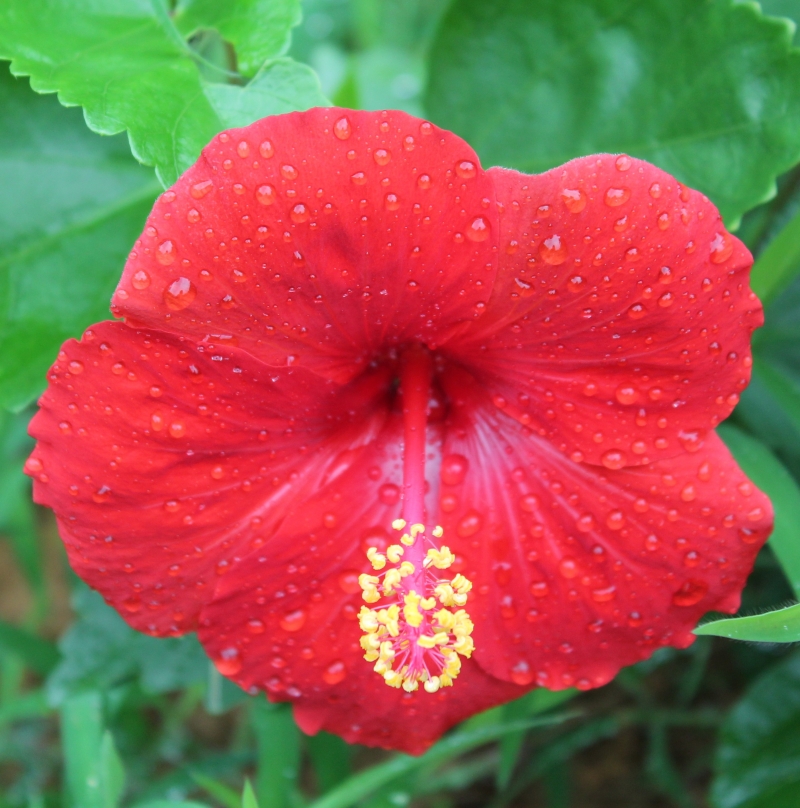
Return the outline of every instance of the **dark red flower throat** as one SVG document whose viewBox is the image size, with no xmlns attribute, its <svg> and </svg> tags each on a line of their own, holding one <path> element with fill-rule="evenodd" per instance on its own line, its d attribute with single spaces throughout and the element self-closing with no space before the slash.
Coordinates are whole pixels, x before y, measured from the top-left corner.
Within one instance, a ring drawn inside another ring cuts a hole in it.
<svg viewBox="0 0 800 808">
<path fill-rule="evenodd" d="M 307 732 L 324 728 L 351 740 L 420 752 L 457 720 L 533 688 L 597 687 L 662 645 L 687 646 L 698 619 L 708 610 L 733 611 L 756 553 L 771 529 L 770 503 L 745 477 L 712 429 L 730 414 L 751 374 L 750 336 L 763 317 L 747 281 L 752 256 L 725 228 L 711 202 L 650 164 L 622 155 L 595 155 L 536 176 L 495 168 L 483 171 L 471 147 L 452 134 L 402 113 L 319 109 L 266 119 L 215 137 L 196 164 L 159 198 L 127 262 L 112 307 L 126 322 L 100 323 L 62 348 L 30 430 L 39 443 L 28 463 L 37 501 L 54 508 L 72 566 L 136 628 L 158 636 L 196 631 L 218 669 L 248 689 L 294 703 L 296 718 Z"/>
</svg>

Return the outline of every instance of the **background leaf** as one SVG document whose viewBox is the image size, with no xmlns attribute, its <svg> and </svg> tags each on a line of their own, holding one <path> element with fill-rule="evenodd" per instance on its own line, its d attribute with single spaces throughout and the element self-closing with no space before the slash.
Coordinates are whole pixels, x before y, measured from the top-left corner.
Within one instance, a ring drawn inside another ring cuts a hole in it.
<svg viewBox="0 0 800 808">
<path fill-rule="evenodd" d="M 30 91 L 27 81 L 11 78 L 4 64 L 0 63 L 0 171 L 4 190 L 0 197 L 0 405 L 18 410 L 32 400 L 45 387 L 47 371 L 65 338 L 77 337 L 90 324 L 109 317 L 109 300 L 131 246 L 140 232 L 159 187 L 153 176 L 131 158 L 125 138 L 100 138 L 88 131 L 79 110 L 64 110 L 54 98 L 41 97 Z"/>
<path fill-rule="evenodd" d="M 232 125 L 229 110 L 236 106 L 229 97 L 246 91 L 237 84 L 230 84 L 221 106 L 217 84 L 238 79 L 230 65 L 215 65 L 190 48 L 160 0 L 109 0 L 103 4 L 82 6 L 78 15 L 72 0 L 52 0 L 35 6 L 24 0 L 6 0 L 0 7 L 0 56 L 12 60 L 12 73 L 31 76 L 32 87 L 39 92 L 57 92 L 64 105 L 82 105 L 89 128 L 102 134 L 115 134 L 127 129 L 134 155 L 145 164 L 154 165 L 163 184 L 168 186 L 197 159 L 201 150 L 219 130 Z M 326 103 L 312 70 L 306 66 L 284 59 L 279 70 L 269 70 L 269 62 L 263 67 L 260 82 L 269 81 L 269 87 L 249 96 L 247 123 L 268 114 L 306 108 Z M 228 29 L 240 27 L 238 10 L 252 8 L 246 0 L 228 0 L 216 18 Z M 285 39 L 292 21 L 285 21 L 268 36 Z M 206 8 L 209 18 L 215 16 L 204 2 L 197 9 L 198 19 Z M 214 81 L 201 74 L 201 65 Z M 258 106 L 266 97 L 267 105 Z M 237 117 L 235 126 L 244 122 Z"/>
<path fill-rule="evenodd" d="M 785 608 L 772 611 L 763 614 L 718 620 L 705 623 L 694 630 L 695 635 L 705 635 L 725 637 L 731 639 L 759 642 L 788 643 L 800 640 L 800 603 Z"/>
<path fill-rule="evenodd" d="M 283 55 L 289 47 L 292 28 L 301 21 L 300 0 L 225 0 L 181 0 L 176 10 L 175 25 L 186 38 L 205 29 L 215 29 L 236 48 L 237 66 L 241 73 L 247 76 L 253 75 L 266 60 Z"/>
<path fill-rule="evenodd" d="M 651 0 L 645 4 L 629 0 L 511 0 L 503 3 L 463 0 L 452 5 L 432 46 L 426 107 L 434 121 L 468 139 L 486 165 L 498 164 L 530 172 L 541 172 L 577 156 L 601 152 L 625 152 L 650 161 L 708 195 L 719 206 L 729 226 L 735 226 L 743 212 L 773 195 L 775 178 L 800 158 L 800 53 L 790 50 L 791 30 L 785 21 L 763 17 L 754 3 L 734 3 L 729 0 Z"/>
<path fill-rule="evenodd" d="M 60 640 L 59 645 L 63 658 L 47 681 L 48 697 L 52 704 L 58 705 L 71 695 L 87 688 L 110 688 L 130 679 L 138 680 L 144 691 L 151 693 L 164 693 L 204 681 L 207 673 L 208 659 L 193 635 L 177 638 L 160 639 L 141 634 L 131 629 L 111 607 L 107 606 L 98 593 L 80 586 L 72 600 L 78 618 Z"/>
<path fill-rule="evenodd" d="M 759 441 L 728 424 L 723 424 L 718 431 L 737 461 L 750 479 L 770 497 L 775 513 L 774 530 L 768 542 L 776 554 L 796 595 L 800 598 L 800 522 L 797 517 L 800 512 L 800 489 L 794 479 L 769 450 Z"/>
<path fill-rule="evenodd" d="M 800 654 L 796 653 L 759 677 L 723 725 L 716 761 L 716 778 L 712 787 L 712 801 L 715 808 L 788 808 L 795 805 L 800 785 Z M 791 792 L 794 796 L 794 803 L 787 798 Z"/>
</svg>

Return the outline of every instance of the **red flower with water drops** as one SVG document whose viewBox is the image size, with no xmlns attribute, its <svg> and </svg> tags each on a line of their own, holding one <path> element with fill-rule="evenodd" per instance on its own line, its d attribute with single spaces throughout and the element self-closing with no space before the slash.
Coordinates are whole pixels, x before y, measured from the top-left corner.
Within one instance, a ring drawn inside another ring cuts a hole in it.
<svg viewBox="0 0 800 808">
<path fill-rule="evenodd" d="M 750 334 L 762 322 L 761 305 L 748 287 L 749 253 L 724 227 L 712 203 L 653 166 L 626 156 L 592 155 L 535 177 L 499 168 L 483 171 L 473 151 L 459 137 L 403 114 L 320 109 L 266 119 L 216 137 L 196 164 L 157 201 L 112 300 L 121 322 L 100 323 L 62 348 L 30 431 L 39 441 L 28 463 L 37 501 L 54 509 L 73 568 L 136 628 L 162 637 L 195 630 L 220 671 L 248 689 L 293 702 L 301 728 L 336 732 L 348 740 L 418 752 L 464 717 L 535 686 L 594 688 L 662 645 L 687 646 L 698 618 L 707 610 L 734 611 L 754 557 L 771 529 L 771 504 L 744 476 L 712 429 L 731 412 L 750 376 Z"/>
</svg>

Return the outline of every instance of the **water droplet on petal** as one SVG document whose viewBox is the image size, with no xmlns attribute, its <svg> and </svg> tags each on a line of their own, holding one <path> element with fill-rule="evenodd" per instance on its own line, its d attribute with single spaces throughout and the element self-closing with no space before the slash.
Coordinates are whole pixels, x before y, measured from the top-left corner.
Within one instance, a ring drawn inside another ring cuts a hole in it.
<svg viewBox="0 0 800 808">
<path fill-rule="evenodd" d="M 659 229 L 663 231 L 669 228 L 671 222 L 671 218 L 669 212 L 664 212 L 659 215 L 657 220 Z"/>
<path fill-rule="evenodd" d="M 174 245 L 171 240 L 166 240 L 157 246 L 156 257 L 159 264 L 167 266 L 174 262 L 176 255 Z"/>
<path fill-rule="evenodd" d="M 465 479 L 469 464 L 467 458 L 461 455 L 454 454 L 446 456 L 442 461 L 440 469 L 440 474 L 442 481 L 445 485 L 459 485 Z"/>
<path fill-rule="evenodd" d="M 630 157 L 626 155 L 621 155 L 616 158 L 615 164 L 618 170 L 623 172 L 629 170 L 632 164 L 632 161 Z"/>
<path fill-rule="evenodd" d="M 387 193 L 384 200 L 384 205 L 386 210 L 393 211 L 399 209 L 400 203 L 397 195 L 393 193 Z"/>
<path fill-rule="evenodd" d="M 310 216 L 310 213 L 306 205 L 302 203 L 294 205 L 290 214 L 292 221 L 296 223 L 302 223 L 308 220 Z"/>
<path fill-rule="evenodd" d="M 256 194 L 257 201 L 261 204 L 266 206 L 271 205 L 275 202 L 276 198 L 275 188 L 268 184 L 257 187 Z"/>
<path fill-rule="evenodd" d="M 421 174 L 417 180 L 417 184 L 420 189 L 426 190 L 430 188 L 432 184 L 431 177 L 427 174 Z"/>
<path fill-rule="evenodd" d="M 391 152 L 386 149 L 381 148 L 374 151 L 373 155 L 373 159 L 377 164 L 382 166 L 386 165 L 390 162 L 391 158 Z"/>
<path fill-rule="evenodd" d="M 68 363 L 68 370 L 71 374 L 76 375 L 81 374 L 84 370 L 84 366 L 82 362 L 78 360 L 73 360 Z"/>
<path fill-rule="evenodd" d="M 347 669 L 344 663 L 340 660 L 336 660 L 329 665 L 322 674 L 323 680 L 329 685 L 334 685 L 339 683 L 345 679 L 347 675 Z"/>
<path fill-rule="evenodd" d="M 627 405 L 633 404 L 638 400 L 639 394 L 635 387 L 629 384 L 622 384 L 617 387 L 615 394 L 617 401 L 622 404 Z"/>
<path fill-rule="evenodd" d="M 367 181 L 366 175 L 362 170 L 351 175 L 351 182 L 356 185 L 364 185 Z"/>
<path fill-rule="evenodd" d="M 295 632 L 300 630 L 305 624 L 307 615 L 303 609 L 297 609 L 286 613 L 280 618 L 280 627 L 287 632 Z"/>
<path fill-rule="evenodd" d="M 616 449 L 612 449 L 604 453 L 601 458 L 602 465 L 612 470 L 617 470 L 625 467 L 627 460 L 625 453 Z"/>
<path fill-rule="evenodd" d="M 651 185 L 649 189 L 649 194 L 650 192 L 651 197 L 657 199 L 662 195 L 662 189 L 660 184 L 656 182 Z"/>
<path fill-rule="evenodd" d="M 352 133 L 352 128 L 349 119 L 345 116 L 337 120 L 334 125 L 333 130 L 336 137 L 341 140 L 348 140 Z"/>
<path fill-rule="evenodd" d="M 139 290 L 143 290 L 149 287 L 150 283 L 150 276 L 143 270 L 137 270 L 132 277 L 132 284 L 135 289 Z"/>
<path fill-rule="evenodd" d="M 474 218 L 466 230 L 466 235 L 469 240 L 473 242 L 483 242 L 490 236 L 490 225 L 483 217 L 479 216 Z"/>
<path fill-rule="evenodd" d="M 477 168 L 475 164 L 468 160 L 462 160 L 456 164 L 455 170 L 457 175 L 461 178 L 466 179 L 470 179 L 475 177 L 477 172 Z"/>
<path fill-rule="evenodd" d="M 526 661 L 519 661 L 511 668 L 510 673 L 511 680 L 516 684 L 522 686 L 526 686 L 532 683 L 534 679 L 534 673 Z"/>
<path fill-rule="evenodd" d="M 586 207 L 587 199 L 586 195 L 580 189 L 563 189 L 561 193 L 562 200 L 569 211 L 576 214 L 580 212 Z"/>
<path fill-rule="evenodd" d="M 190 193 L 193 198 L 198 199 L 202 198 L 208 194 L 213 188 L 213 180 L 206 180 L 197 183 L 192 186 L 190 190 Z"/>
<path fill-rule="evenodd" d="M 700 602 L 705 596 L 708 590 L 707 583 L 697 580 L 689 579 L 673 594 L 672 599 L 673 604 L 680 607 L 686 607 L 693 606 Z"/>
<path fill-rule="evenodd" d="M 296 167 L 290 164 L 283 164 L 280 170 L 281 174 L 285 179 L 289 180 L 293 180 L 297 179 L 298 175 L 298 171 Z"/>
<path fill-rule="evenodd" d="M 220 657 L 213 660 L 216 668 L 220 674 L 227 677 L 236 675 L 242 669 L 242 664 L 237 648 L 227 648 L 222 651 Z"/>
<path fill-rule="evenodd" d="M 717 264 L 723 263 L 731 257 L 734 245 L 731 237 L 726 233 L 717 233 L 711 243 L 710 248 L 710 258 L 712 263 Z"/>
<path fill-rule="evenodd" d="M 259 148 L 259 152 L 261 156 L 267 159 L 271 158 L 274 154 L 274 147 L 270 140 L 265 140 L 260 144 Z"/>
<path fill-rule="evenodd" d="M 192 303 L 195 298 L 197 293 L 195 288 L 188 278 L 183 277 L 179 277 L 172 282 L 164 291 L 163 298 L 168 308 L 174 311 L 179 311 L 184 309 Z"/>
<path fill-rule="evenodd" d="M 552 265 L 558 265 L 564 262 L 567 257 L 567 249 L 560 236 L 556 234 L 554 234 L 542 242 L 539 247 L 539 254 L 546 263 Z"/>
<path fill-rule="evenodd" d="M 610 207 L 616 207 L 622 205 L 630 199 L 631 193 L 630 189 L 623 187 L 621 188 L 608 188 L 605 194 L 604 200 L 606 205 Z"/>
</svg>

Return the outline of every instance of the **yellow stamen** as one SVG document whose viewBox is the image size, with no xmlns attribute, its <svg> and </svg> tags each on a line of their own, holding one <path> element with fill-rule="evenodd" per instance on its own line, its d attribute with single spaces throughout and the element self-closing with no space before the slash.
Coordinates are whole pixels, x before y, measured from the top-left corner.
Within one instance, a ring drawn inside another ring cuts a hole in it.
<svg viewBox="0 0 800 808">
<path fill-rule="evenodd" d="M 407 524 L 405 520 L 401 518 L 395 519 L 392 523 L 392 528 L 399 531 L 403 530 Z"/>
<path fill-rule="evenodd" d="M 367 556 L 375 570 L 382 570 L 386 565 L 387 557 L 381 553 L 374 547 L 370 547 L 367 551 Z"/>
</svg>

